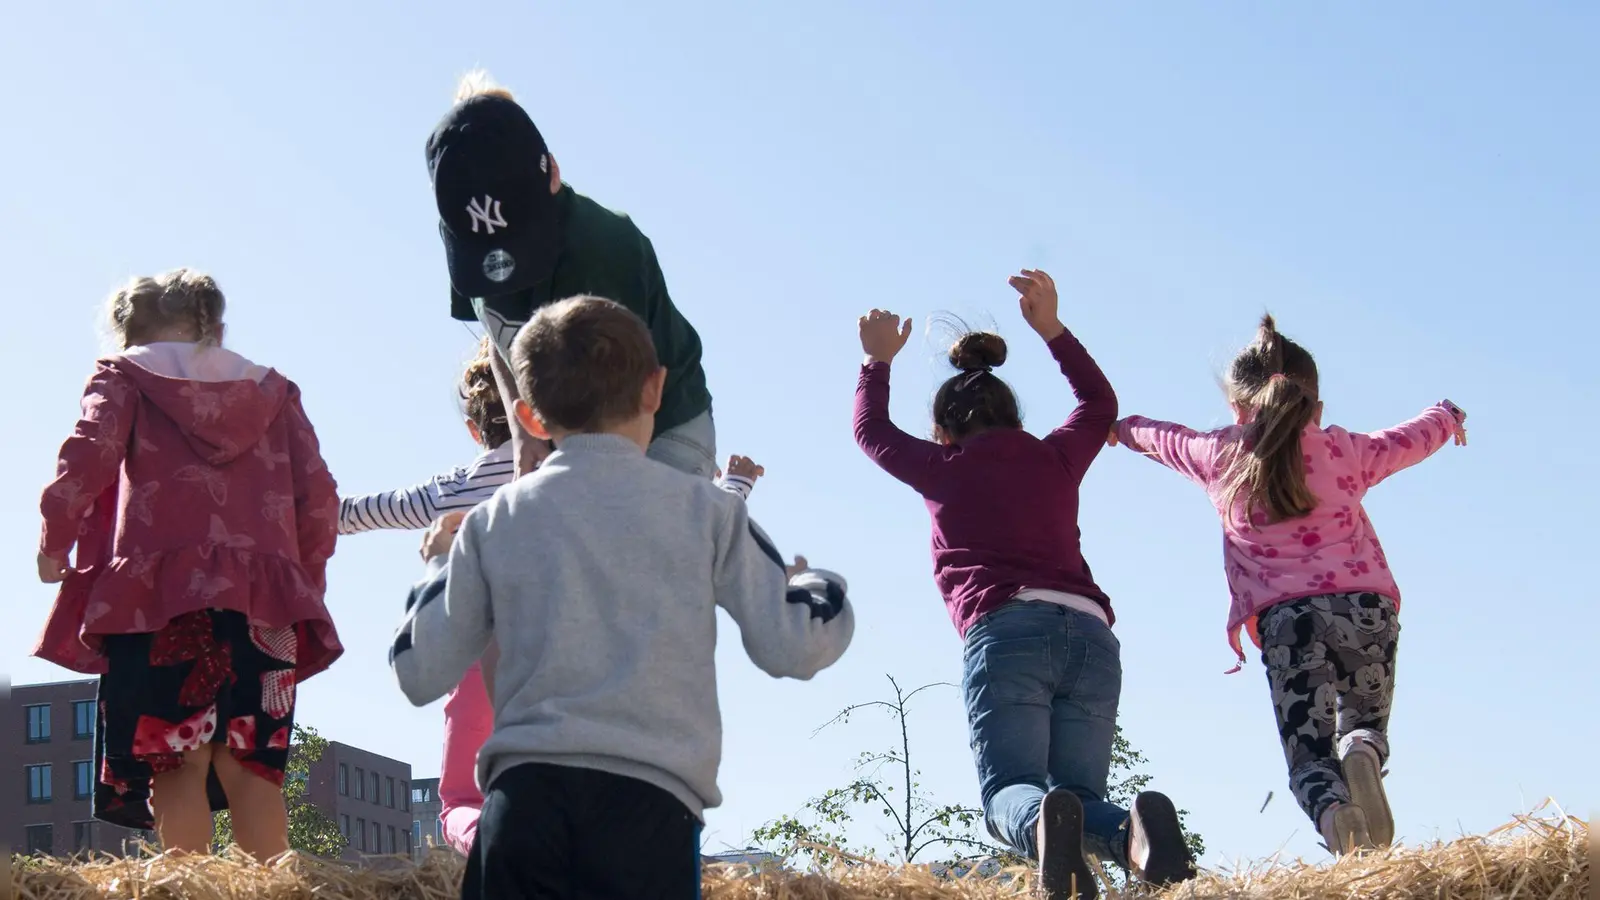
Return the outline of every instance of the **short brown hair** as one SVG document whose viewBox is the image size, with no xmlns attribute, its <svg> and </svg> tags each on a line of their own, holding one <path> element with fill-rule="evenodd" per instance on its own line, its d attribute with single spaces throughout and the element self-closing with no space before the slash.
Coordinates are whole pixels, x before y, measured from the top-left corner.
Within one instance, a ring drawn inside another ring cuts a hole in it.
<svg viewBox="0 0 1600 900">
<path fill-rule="evenodd" d="M 544 307 L 520 330 L 513 342 L 511 362 L 521 397 L 546 424 L 571 432 L 595 432 L 637 416 L 645 383 L 660 367 L 650 332 L 642 319 L 619 303 L 592 296 L 578 296 Z"/>
</svg>

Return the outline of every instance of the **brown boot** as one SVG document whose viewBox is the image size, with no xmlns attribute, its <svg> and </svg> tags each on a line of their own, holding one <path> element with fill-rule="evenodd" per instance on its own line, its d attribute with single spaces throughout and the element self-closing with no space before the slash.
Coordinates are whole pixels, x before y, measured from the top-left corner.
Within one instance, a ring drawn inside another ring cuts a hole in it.
<svg viewBox="0 0 1600 900">
<path fill-rule="evenodd" d="M 1081 801 L 1071 791 L 1057 790 L 1046 794 L 1041 803 L 1036 835 L 1039 864 L 1039 883 L 1045 900 L 1094 900 L 1098 895 L 1098 887 L 1083 851 L 1083 833 L 1084 813 Z"/>
<path fill-rule="evenodd" d="M 1161 887 L 1193 879 L 1196 873 L 1194 861 L 1184 837 L 1175 807 L 1165 795 L 1155 792 L 1143 792 L 1136 797 L 1130 815 L 1127 855 L 1130 870 L 1139 881 Z"/>
</svg>

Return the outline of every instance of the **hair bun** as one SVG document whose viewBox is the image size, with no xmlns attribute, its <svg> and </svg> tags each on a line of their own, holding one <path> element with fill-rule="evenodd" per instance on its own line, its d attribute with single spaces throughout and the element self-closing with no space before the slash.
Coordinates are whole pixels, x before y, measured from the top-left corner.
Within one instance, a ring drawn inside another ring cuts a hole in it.
<svg viewBox="0 0 1600 900">
<path fill-rule="evenodd" d="M 976 371 L 1002 366 L 1007 357 L 1007 347 L 1003 338 L 996 334 L 984 332 L 973 332 L 963 336 L 951 347 L 948 357 L 950 363 L 956 368 L 962 371 Z"/>
</svg>

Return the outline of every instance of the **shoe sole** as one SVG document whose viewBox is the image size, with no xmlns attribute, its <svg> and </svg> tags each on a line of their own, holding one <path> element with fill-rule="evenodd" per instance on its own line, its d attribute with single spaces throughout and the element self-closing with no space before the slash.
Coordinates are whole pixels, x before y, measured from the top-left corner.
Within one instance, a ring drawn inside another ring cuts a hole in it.
<svg viewBox="0 0 1600 900">
<path fill-rule="evenodd" d="M 1366 816 L 1370 839 L 1379 848 L 1389 848 L 1394 841 L 1394 824 L 1392 812 L 1383 787 L 1381 765 L 1376 758 L 1376 754 L 1364 750 L 1352 753 L 1341 762 L 1352 801 Z"/>
<path fill-rule="evenodd" d="M 1342 807 L 1335 812 L 1333 821 L 1335 854 L 1341 856 L 1357 853 L 1374 849 L 1368 820 L 1363 810 L 1354 803 Z"/>
<path fill-rule="evenodd" d="M 1136 877 L 1143 882 L 1160 886 L 1166 886 L 1193 879 L 1196 874 L 1194 861 L 1187 845 L 1175 807 L 1169 798 L 1157 792 L 1144 792 L 1135 798 L 1131 815 L 1134 820 L 1132 824 L 1143 836 L 1143 843 L 1149 855 L 1142 869 L 1131 866 Z"/>
<path fill-rule="evenodd" d="M 1098 896 L 1098 887 L 1083 852 L 1083 830 L 1084 814 L 1081 801 L 1070 792 L 1057 790 L 1046 794 L 1041 803 L 1040 812 L 1039 868 L 1042 896 L 1050 900 L 1095 900 Z"/>
</svg>

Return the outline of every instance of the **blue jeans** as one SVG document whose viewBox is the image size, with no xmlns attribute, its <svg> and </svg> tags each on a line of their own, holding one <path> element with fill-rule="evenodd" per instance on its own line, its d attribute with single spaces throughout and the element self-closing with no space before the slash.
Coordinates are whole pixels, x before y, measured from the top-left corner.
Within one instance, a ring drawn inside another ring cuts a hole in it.
<svg viewBox="0 0 1600 900">
<path fill-rule="evenodd" d="M 657 435 L 648 447 L 647 456 L 685 473 L 708 479 L 713 477 L 718 467 L 717 460 L 715 427 L 712 412 L 708 410 L 691 420 Z"/>
<path fill-rule="evenodd" d="M 1120 644 L 1109 628 L 1095 617 L 1050 602 L 1013 602 L 995 609 L 970 628 L 965 639 L 963 688 L 986 822 L 990 834 L 1032 860 L 1038 857 L 1036 825 L 1044 793 L 1062 787 L 1077 795 L 1084 805 L 1085 850 L 1102 860 L 1126 866 L 1127 811 L 1105 800 L 1121 685 Z"/>
</svg>

